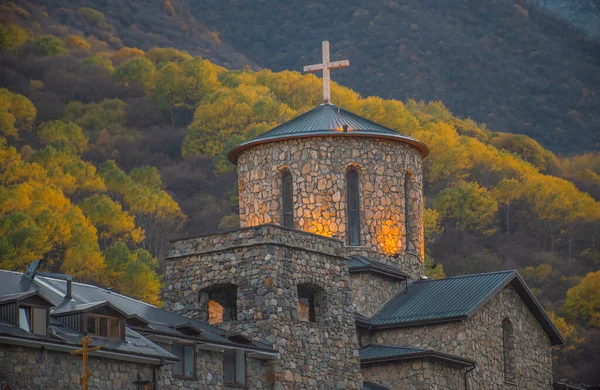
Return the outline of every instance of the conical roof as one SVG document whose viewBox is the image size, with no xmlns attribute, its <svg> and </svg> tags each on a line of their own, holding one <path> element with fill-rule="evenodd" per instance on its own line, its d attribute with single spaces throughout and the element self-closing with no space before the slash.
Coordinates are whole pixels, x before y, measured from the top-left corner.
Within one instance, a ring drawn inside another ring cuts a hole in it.
<svg viewBox="0 0 600 390">
<path fill-rule="evenodd" d="M 240 153 L 248 148 L 261 144 L 290 139 L 312 137 L 335 136 L 365 137 L 395 140 L 413 145 L 420 150 L 423 157 L 429 155 L 429 148 L 423 143 L 411 137 L 403 135 L 393 130 L 331 104 L 322 104 L 316 108 L 276 127 L 251 140 L 245 142 L 230 151 L 227 156 L 230 161 L 235 164 Z"/>
</svg>

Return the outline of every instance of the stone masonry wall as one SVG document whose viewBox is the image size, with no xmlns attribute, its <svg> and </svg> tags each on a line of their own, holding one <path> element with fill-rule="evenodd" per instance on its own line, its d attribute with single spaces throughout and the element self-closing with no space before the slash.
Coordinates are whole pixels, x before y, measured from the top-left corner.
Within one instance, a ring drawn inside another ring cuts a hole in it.
<svg viewBox="0 0 600 390">
<path fill-rule="evenodd" d="M 477 367 L 469 376 L 470 388 L 483 389 L 552 389 L 552 371 L 551 342 L 539 323 L 526 306 L 512 286 L 508 285 L 466 321 L 417 327 L 380 330 L 371 333 L 370 337 L 365 337 L 363 342 L 392 345 L 401 345 L 410 347 L 430 349 L 471 359 L 477 361 Z M 516 368 L 516 384 L 505 383 L 502 332 L 502 323 L 505 318 L 509 319 L 514 327 L 514 349 Z"/>
<path fill-rule="evenodd" d="M 366 138 L 336 137 L 317 137 L 288 140 L 255 146 L 245 151 L 239 156 L 238 165 L 240 209 L 240 226 L 245 227 L 271 223 L 280 224 L 282 217 L 281 192 L 282 170 L 288 170 L 293 177 L 294 207 L 294 227 L 305 231 L 346 240 L 346 173 L 349 166 L 357 167 L 360 179 L 361 245 L 388 255 L 408 253 L 419 260 L 423 244 L 422 229 L 423 200 L 422 195 L 422 156 L 415 147 L 396 141 Z M 404 179 L 407 171 L 411 180 L 410 201 L 410 241 L 406 247 Z"/>
<path fill-rule="evenodd" d="M 353 274 L 351 280 L 353 301 L 356 311 L 368 317 L 372 316 L 390 299 L 397 293 L 403 289 L 403 281 L 393 278 L 381 275 L 364 272 Z"/>
<path fill-rule="evenodd" d="M 376 383 L 395 390 L 464 390 L 464 368 L 435 361 L 417 359 L 416 360 L 363 365 L 361 369 L 364 381 Z"/>
<path fill-rule="evenodd" d="M 350 278 L 345 257 L 338 256 L 344 245 L 339 241 L 273 225 L 267 225 L 223 234 L 188 239 L 176 242 L 172 257 L 167 258 L 164 299 L 166 309 L 192 318 L 203 319 L 204 310 L 199 303 L 199 291 L 226 283 L 237 284 L 237 320 L 223 323 L 222 328 L 238 331 L 274 346 L 280 353 L 280 358 L 271 363 L 265 371 L 267 379 L 273 382 L 276 389 L 294 389 L 333 388 L 356 389 L 361 385 L 359 357 L 353 310 Z M 313 323 L 299 321 L 298 313 L 298 297 L 297 286 L 301 283 L 317 287 L 324 295 L 318 321 Z"/>
<path fill-rule="evenodd" d="M 173 378 L 172 373 L 172 365 L 166 365 L 161 367 L 138 363 L 128 362 L 90 356 L 89 367 L 93 374 L 89 381 L 89 390 L 111 389 L 134 390 L 140 389 L 134 382 L 139 379 L 153 381 L 153 368 L 157 369 L 156 376 L 158 389 L 201 390 L 231 390 L 240 388 L 225 386 L 223 378 L 223 354 L 197 349 L 196 362 L 196 378 L 190 379 Z M 10 384 L 13 390 L 46 389 L 81 389 L 80 381 L 82 372 L 82 356 L 73 356 L 68 352 L 61 352 L 1 344 L 0 349 L 0 384 Z M 247 358 L 247 384 L 249 389 L 272 389 L 272 384 L 266 382 L 262 371 L 266 362 L 255 359 Z M 169 345 L 161 345 L 169 350 Z"/>
</svg>

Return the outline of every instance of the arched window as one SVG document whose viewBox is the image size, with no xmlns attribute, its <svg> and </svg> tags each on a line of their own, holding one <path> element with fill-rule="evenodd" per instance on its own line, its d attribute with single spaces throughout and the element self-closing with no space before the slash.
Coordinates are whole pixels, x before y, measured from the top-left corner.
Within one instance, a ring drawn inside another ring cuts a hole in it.
<svg viewBox="0 0 600 390">
<path fill-rule="evenodd" d="M 503 320 L 502 325 L 503 350 L 504 370 L 505 381 L 511 383 L 515 383 L 516 380 L 515 375 L 516 371 L 515 360 L 515 351 L 514 330 L 513 325 L 510 320 L 507 318 Z"/>
<path fill-rule="evenodd" d="M 282 225 L 289 228 L 294 228 L 293 213 L 293 188 L 292 177 L 289 171 L 284 171 L 282 174 L 282 208 L 283 212 L 282 221 Z"/>
<path fill-rule="evenodd" d="M 348 207 L 347 216 L 348 220 L 347 222 L 348 244 L 352 246 L 360 246 L 360 203 L 359 180 L 359 175 L 357 169 L 353 167 L 348 169 L 346 176 L 347 182 L 347 209 Z"/>
<path fill-rule="evenodd" d="M 405 175 L 404 179 L 405 211 L 404 209 L 405 219 L 405 230 L 406 234 L 405 241 L 405 250 L 409 250 L 409 244 L 411 240 L 411 227 L 412 223 L 411 218 L 411 205 L 410 196 L 412 188 L 412 179 L 411 175 L 408 171 Z"/>
</svg>

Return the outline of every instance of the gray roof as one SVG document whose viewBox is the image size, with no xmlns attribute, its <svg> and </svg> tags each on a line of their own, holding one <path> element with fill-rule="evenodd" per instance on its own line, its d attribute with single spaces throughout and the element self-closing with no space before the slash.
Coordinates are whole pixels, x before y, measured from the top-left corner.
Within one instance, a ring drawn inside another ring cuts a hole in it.
<svg viewBox="0 0 600 390">
<path fill-rule="evenodd" d="M 426 323 L 445 322 L 465 319 L 471 316 L 501 290 L 510 283 L 512 285 L 546 332 L 554 345 L 561 345 L 564 341 L 561 335 L 519 275 L 517 271 L 511 270 L 480 274 L 461 276 L 435 280 L 425 280 L 417 281 L 409 285 L 406 291 L 401 291 L 385 305 L 370 319 L 372 326 L 382 328 L 389 327 L 419 325 Z"/>
<path fill-rule="evenodd" d="M 72 300 L 66 300 L 64 296 L 66 292 L 66 281 L 36 275 L 33 280 L 22 277 L 21 273 L 12 271 L 0 270 L 0 297 L 11 295 L 27 296 L 32 292 L 37 292 L 55 306 L 51 311 L 52 316 L 59 316 L 72 313 L 76 313 L 107 305 L 127 316 L 137 316 L 149 324 L 147 329 L 126 327 L 125 341 L 113 340 L 102 338 L 94 338 L 94 345 L 103 345 L 105 349 L 109 348 L 119 352 L 135 354 L 147 356 L 176 359 L 175 357 L 146 338 L 143 334 L 149 333 L 218 344 L 233 347 L 239 345 L 227 338 L 227 332 L 203 322 L 196 321 L 167 311 L 146 303 L 114 292 L 110 290 L 82 283 L 72 283 Z M 60 322 L 56 318 L 52 318 L 50 326 L 56 338 L 61 341 L 73 344 L 79 344 L 82 334 Z M 260 342 L 253 341 L 250 345 L 244 343 L 243 348 L 276 353 L 271 346 Z M 11 335 L 17 337 L 22 334 L 14 326 L 0 322 L 0 334 Z M 199 335 L 193 337 L 186 335 L 174 328 L 183 324 L 188 324 L 193 328 L 201 331 Z"/>
<path fill-rule="evenodd" d="M 425 349 L 412 348 L 400 346 L 392 346 L 371 344 L 359 349 L 359 352 L 361 364 L 366 364 L 395 361 L 406 360 L 422 359 L 426 358 L 438 360 L 460 365 L 471 366 L 476 363 L 469 359 Z"/>
<path fill-rule="evenodd" d="M 353 255 L 348 258 L 348 262 L 349 272 L 353 273 L 364 272 L 371 272 L 381 274 L 392 277 L 400 279 L 407 279 L 408 275 L 397 268 L 392 266 L 387 265 L 381 262 L 374 260 L 368 258 L 360 255 Z"/>
<path fill-rule="evenodd" d="M 231 162 L 236 163 L 239 153 L 252 146 L 269 142 L 288 139 L 310 137 L 337 136 L 369 137 L 391 139 L 410 144 L 419 149 L 424 158 L 428 155 L 429 149 L 425 144 L 411 137 L 403 135 L 393 130 L 331 104 L 323 104 L 307 112 L 266 132 L 251 140 L 241 144 L 229 152 L 227 156 Z M 347 126 L 347 131 L 342 130 Z"/>
</svg>

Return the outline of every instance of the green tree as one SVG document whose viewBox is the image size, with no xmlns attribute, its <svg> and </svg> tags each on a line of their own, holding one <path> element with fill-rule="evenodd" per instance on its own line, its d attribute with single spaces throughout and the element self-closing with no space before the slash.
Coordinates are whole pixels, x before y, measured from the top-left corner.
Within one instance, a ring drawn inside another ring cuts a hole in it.
<svg viewBox="0 0 600 390">
<path fill-rule="evenodd" d="M 154 64 L 149 60 L 143 57 L 132 57 L 122 63 L 118 66 L 113 74 L 113 79 L 127 87 L 129 87 L 131 83 L 136 83 L 141 86 L 147 83 L 155 69 Z"/>
<path fill-rule="evenodd" d="M 25 30 L 18 26 L 10 24 L 6 25 L 7 24 L 0 23 L 0 51 L 11 50 L 19 46 L 25 42 L 29 38 L 27 33 Z"/>
<path fill-rule="evenodd" d="M 75 151 L 80 154 L 86 151 L 88 147 L 88 141 L 80 127 L 72 123 L 65 122 L 58 120 L 46 122 L 38 128 L 40 140 L 43 144 L 49 144 L 58 141 L 62 141 L 71 146 L 72 146 Z"/>
<path fill-rule="evenodd" d="M 64 46 L 63 42 L 58 38 L 54 36 L 46 36 L 38 38 L 33 41 L 33 45 L 39 54 L 45 56 L 51 56 L 60 55 L 68 53 L 67 49 Z"/>
<path fill-rule="evenodd" d="M 32 102 L 23 95 L 15 94 L 4 88 L 0 88 L 0 135 L 9 136 L 18 138 L 20 132 L 31 130 L 36 119 L 37 111 Z"/>
<path fill-rule="evenodd" d="M 440 217 L 448 224 L 466 230 L 477 232 L 490 232 L 490 226 L 497 212 L 497 203 L 485 187 L 480 187 L 477 183 L 467 182 L 454 187 L 445 189 L 439 193 L 434 202 L 435 209 L 440 213 Z"/>
</svg>

